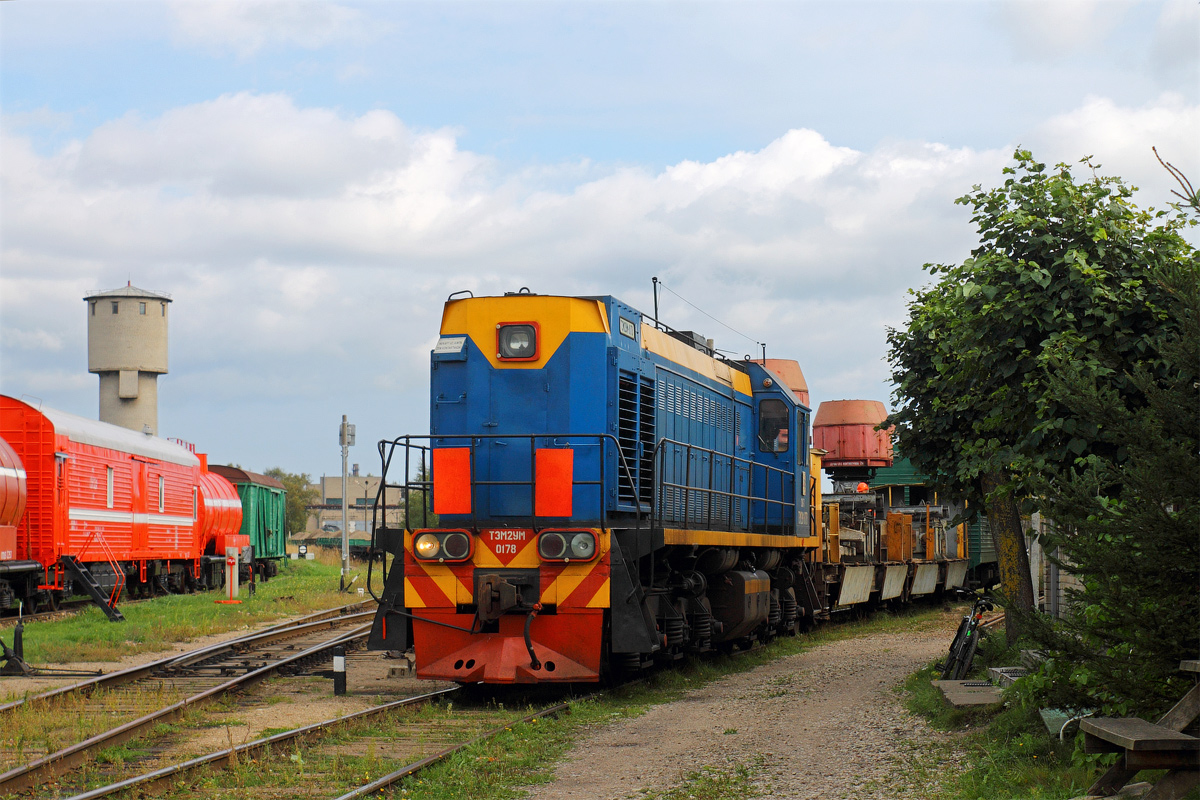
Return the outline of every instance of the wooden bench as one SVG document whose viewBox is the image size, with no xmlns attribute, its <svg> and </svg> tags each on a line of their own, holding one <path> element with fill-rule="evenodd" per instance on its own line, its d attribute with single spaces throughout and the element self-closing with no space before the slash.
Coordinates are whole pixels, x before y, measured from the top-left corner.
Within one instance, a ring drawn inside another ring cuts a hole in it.
<svg viewBox="0 0 1200 800">
<path fill-rule="evenodd" d="M 1193 788 L 1200 785 L 1200 738 L 1183 733 L 1200 715 L 1200 682 L 1169 711 L 1156 724 L 1137 718 L 1086 718 L 1080 721 L 1080 729 L 1085 735 L 1084 748 L 1086 753 L 1118 752 L 1123 754 L 1121 760 L 1097 780 L 1087 792 L 1091 795 L 1113 795 L 1142 769 L 1168 769 L 1167 773 L 1142 800 L 1178 800 Z M 1180 670 L 1200 674 L 1200 661 L 1183 661 Z"/>
</svg>

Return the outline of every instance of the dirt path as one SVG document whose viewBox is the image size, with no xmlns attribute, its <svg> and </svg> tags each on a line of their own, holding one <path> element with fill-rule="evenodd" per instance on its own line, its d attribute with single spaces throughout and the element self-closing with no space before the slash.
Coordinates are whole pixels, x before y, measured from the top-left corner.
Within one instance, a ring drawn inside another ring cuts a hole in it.
<svg viewBox="0 0 1200 800">
<path fill-rule="evenodd" d="M 947 739 L 904 710 L 894 688 L 904 677 L 940 655 L 952 634 L 958 619 L 947 613 L 936 625 L 905 633 L 878 633 L 831 643 L 704 686 L 676 702 L 654 707 L 641 717 L 608 726 L 581 740 L 557 771 L 554 783 L 529 789 L 533 800 L 636 798 L 645 790 L 661 791 L 682 783 L 687 775 L 704 767 L 728 768 L 735 763 L 753 766 L 756 784 L 766 797 L 802 800 L 921 798 L 921 787 L 901 773 L 904 754 Z"/>
</svg>

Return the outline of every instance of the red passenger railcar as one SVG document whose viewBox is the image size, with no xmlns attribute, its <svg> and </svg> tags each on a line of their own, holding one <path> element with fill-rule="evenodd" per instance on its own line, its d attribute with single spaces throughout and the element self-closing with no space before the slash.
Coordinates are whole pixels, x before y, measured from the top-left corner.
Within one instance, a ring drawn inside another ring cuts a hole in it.
<svg viewBox="0 0 1200 800">
<path fill-rule="evenodd" d="M 87 575 L 111 595 L 126 585 L 133 594 L 188 590 L 218 581 L 222 553 L 216 554 L 217 539 L 238 534 L 242 512 L 235 488 L 224 479 L 207 471 L 204 457 L 164 439 L 47 408 L 39 409 L 12 397 L 0 396 L 0 433 L 23 463 L 27 479 L 27 501 L 24 515 L 17 524 L 15 561 L 20 568 L 6 570 L 0 563 L 0 608 L 20 598 L 33 605 L 86 591 Z"/>
</svg>

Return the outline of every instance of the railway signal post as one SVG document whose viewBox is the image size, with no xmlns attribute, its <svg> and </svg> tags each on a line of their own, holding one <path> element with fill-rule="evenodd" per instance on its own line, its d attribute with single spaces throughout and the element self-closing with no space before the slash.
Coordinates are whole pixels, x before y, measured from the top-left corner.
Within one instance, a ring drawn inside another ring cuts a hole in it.
<svg viewBox="0 0 1200 800">
<path fill-rule="evenodd" d="M 339 587 L 343 592 L 346 588 L 346 576 L 349 571 L 347 494 L 348 496 L 347 476 L 348 449 L 355 444 L 355 425 L 347 423 L 347 416 L 343 415 L 342 422 L 339 431 L 339 442 L 341 446 L 342 463 L 341 486 L 341 507 L 342 511 L 341 532 L 341 557 L 342 563 Z"/>
</svg>

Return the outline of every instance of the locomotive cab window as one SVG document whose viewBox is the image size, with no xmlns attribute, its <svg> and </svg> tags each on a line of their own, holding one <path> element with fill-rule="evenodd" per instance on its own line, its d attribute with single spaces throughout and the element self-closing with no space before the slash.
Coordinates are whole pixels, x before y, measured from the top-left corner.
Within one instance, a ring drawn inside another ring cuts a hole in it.
<svg viewBox="0 0 1200 800">
<path fill-rule="evenodd" d="M 783 401 L 775 399 L 762 400 L 759 406 L 759 449 L 763 452 L 786 452 L 789 447 L 789 412 Z"/>
<path fill-rule="evenodd" d="M 497 326 L 497 357 L 502 360 L 513 361 L 528 361 L 535 360 L 538 356 L 538 327 L 535 322 L 502 324 Z"/>
</svg>

